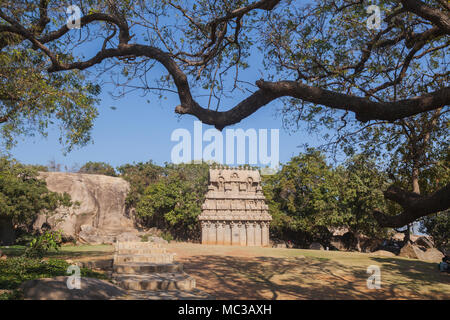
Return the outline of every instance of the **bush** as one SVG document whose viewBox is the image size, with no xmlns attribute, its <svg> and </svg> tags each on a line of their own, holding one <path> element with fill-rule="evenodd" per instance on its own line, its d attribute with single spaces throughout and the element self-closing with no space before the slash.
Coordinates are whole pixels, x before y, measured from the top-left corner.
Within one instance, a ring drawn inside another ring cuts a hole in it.
<svg viewBox="0 0 450 320">
<path fill-rule="evenodd" d="M 167 232 L 163 232 L 161 235 L 161 238 L 167 241 L 168 242 L 172 241 L 174 239 L 171 233 L 166 231 Z"/>
<path fill-rule="evenodd" d="M 102 162 L 93 162 L 89 161 L 80 168 L 79 173 L 94 174 L 98 174 L 110 176 L 115 177 L 117 176 L 115 169 L 110 165 L 106 163 Z"/>
<path fill-rule="evenodd" d="M 58 251 L 61 246 L 62 240 L 62 233 L 60 232 L 45 231 L 43 234 L 36 237 L 29 243 L 28 247 L 25 252 L 25 256 L 31 258 L 37 258 L 42 259 L 45 254 L 46 253 L 51 250 L 55 250 Z"/>
</svg>

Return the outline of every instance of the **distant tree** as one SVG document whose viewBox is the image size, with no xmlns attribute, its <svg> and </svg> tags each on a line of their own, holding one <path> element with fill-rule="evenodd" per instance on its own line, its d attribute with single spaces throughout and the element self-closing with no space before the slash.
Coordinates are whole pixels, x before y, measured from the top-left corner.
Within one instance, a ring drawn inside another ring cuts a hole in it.
<svg viewBox="0 0 450 320">
<path fill-rule="evenodd" d="M 151 160 L 144 163 L 142 162 L 130 164 L 126 164 L 121 166 L 117 168 L 120 177 L 126 180 L 130 183 L 130 191 L 127 196 L 126 200 L 126 204 L 128 208 L 135 208 L 141 197 L 144 193 L 147 187 L 152 184 L 157 182 L 161 177 L 166 176 L 163 167 L 154 164 Z"/>
<path fill-rule="evenodd" d="M 43 165 L 25 165 L 26 167 L 42 172 L 48 172 L 49 168 L 47 166 Z"/>
<path fill-rule="evenodd" d="M 400 198 L 402 194 L 419 202 L 428 197 L 432 197 L 434 192 L 446 186 L 444 185 L 429 184 L 425 189 L 426 180 L 421 177 L 426 170 L 430 170 L 449 149 L 450 143 L 448 139 L 450 122 L 448 116 L 448 110 L 437 109 L 433 111 L 399 120 L 392 123 L 386 122 L 380 122 L 365 126 L 353 132 L 351 128 L 339 133 L 334 143 L 341 147 L 349 157 L 356 152 L 361 152 L 378 161 L 380 165 L 387 169 L 391 184 L 386 186 L 385 198 L 395 202 L 400 201 L 397 215 L 385 214 L 378 208 L 375 212 L 375 217 L 382 226 L 400 228 L 412 223 L 421 217 L 427 212 L 431 212 L 443 207 L 445 200 L 436 203 L 436 208 L 430 203 L 426 206 L 410 205 L 408 200 L 405 204 Z M 409 227 L 405 230 L 408 237 Z"/>
<path fill-rule="evenodd" d="M 263 188 L 273 219 L 271 226 L 274 236 L 294 240 L 304 245 L 312 241 L 328 242 L 330 235 L 330 229 L 345 227 L 355 234 L 362 234 L 373 237 L 383 237 L 388 229 L 380 227 L 372 214 L 373 208 L 379 208 L 391 213 L 393 208 L 389 207 L 384 199 L 382 190 L 386 187 L 387 175 L 375 165 L 375 162 L 362 155 L 355 156 L 337 168 L 333 168 L 327 163 L 323 154 L 316 150 L 310 149 L 306 153 L 293 157 L 277 174 L 263 177 Z"/>
<path fill-rule="evenodd" d="M 369 158 L 364 154 L 359 154 L 350 158 L 342 165 L 336 168 L 335 173 L 338 189 L 337 210 L 342 226 L 347 228 L 356 234 L 363 234 L 370 237 L 382 237 L 386 235 L 387 228 L 382 228 L 373 215 L 373 208 L 392 214 L 398 208 L 393 204 L 388 204 L 384 198 L 383 192 L 389 184 L 388 174 L 378 167 L 374 159 Z"/>
<path fill-rule="evenodd" d="M 30 227 L 39 214 L 50 215 L 54 213 L 55 209 L 61 206 L 70 207 L 72 204 L 70 197 L 67 193 L 61 194 L 48 191 L 45 180 L 37 177 L 38 174 L 36 170 L 21 164 L 15 160 L 10 160 L 4 157 L 0 158 L 0 218 L 8 220 L 16 227 L 30 228 Z"/>
<path fill-rule="evenodd" d="M 92 162 L 90 161 L 86 163 L 77 171 L 80 173 L 95 174 L 99 174 L 103 175 L 112 176 L 114 177 L 117 176 L 115 169 L 110 165 L 104 162 Z"/>
<path fill-rule="evenodd" d="M 60 172 L 61 170 L 61 164 L 56 162 L 54 159 L 48 162 L 47 167 L 48 170 L 46 171 L 53 172 Z"/>
<path fill-rule="evenodd" d="M 296 156 L 283 166 L 278 174 L 263 177 L 263 189 L 273 218 L 272 225 L 274 233 L 303 244 L 313 241 L 322 240 L 329 234 L 328 228 L 342 225 L 343 221 L 338 212 L 338 202 L 339 190 L 331 167 L 326 163 L 324 155 L 318 151 L 310 149 L 307 153 Z"/>
<path fill-rule="evenodd" d="M 198 239 L 200 235 L 199 223 L 197 217 L 201 213 L 201 209 L 207 189 L 208 179 L 209 165 L 204 164 L 193 164 L 167 165 L 164 169 L 166 175 L 162 177 L 157 181 L 149 185 L 137 204 L 136 210 L 136 214 L 146 226 L 153 226 L 163 230 L 169 231 L 175 238 L 182 239 Z"/>
</svg>

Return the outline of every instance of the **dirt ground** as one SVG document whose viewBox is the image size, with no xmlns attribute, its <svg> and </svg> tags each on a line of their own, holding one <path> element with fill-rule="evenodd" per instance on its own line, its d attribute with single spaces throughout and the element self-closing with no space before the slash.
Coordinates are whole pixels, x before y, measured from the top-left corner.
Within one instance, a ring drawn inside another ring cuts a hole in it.
<svg viewBox="0 0 450 320">
<path fill-rule="evenodd" d="M 208 246 L 186 243 L 170 243 L 167 247 L 169 251 L 177 253 L 176 260 L 183 263 L 185 271 L 197 279 L 197 288 L 204 291 L 218 299 L 450 299 L 450 274 L 440 273 L 436 264 L 411 259 L 380 257 L 362 253 L 292 249 L 220 246 Z M 369 265 L 379 266 L 381 273 L 381 289 L 367 289 L 367 280 L 370 275 L 366 272 Z"/>
</svg>

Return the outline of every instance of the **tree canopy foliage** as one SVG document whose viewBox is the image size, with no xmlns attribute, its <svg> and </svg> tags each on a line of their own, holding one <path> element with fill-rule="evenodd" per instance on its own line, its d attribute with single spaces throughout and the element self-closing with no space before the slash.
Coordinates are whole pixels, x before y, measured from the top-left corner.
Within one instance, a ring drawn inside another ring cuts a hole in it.
<svg viewBox="0 0 450 320">
<path fill-rule="evenodd" d="M 114 177 L 117 175 L 115 170 L 113 166 L 104 162 L 94 162 L 90 161 L 86 163 L 79 169 L 78 173 L 96 174 L 100 174 Z"/>
<path fill-rule="evenodd" d="M 428 216 L 423 219 L 421 227 L 421 231 L 431 236 L 437 248 L 443 251 L 446 250 L 446 251 L 450 250 L 450 211 L 448 210 L 443 212 L 442 212 Z"/>
<path fill-rule="evenodd" d="M 293 240 L 304 244 L 313 241 L 326 241 L 332 229 L 344 228 L 356 234 L 363 234 L 374 237 L 382 237 L 387 230 L 380 227 L 372 215 L 373 208 L 380 208 L 390 213 L 391 209 L 384 199 L 382 191 L 386 186 L 387 182 L 385 174 L 369 159 L 363 155 L 358 155 L 350 159 L 343 165 L 333 168 L 327 164 L 325 157 L 319 151 L 310 149 L 307 153 L 293 157 L 276 175 L 264 176 L 263 188 L 273 219 L 271 226 L 274 236 Z"/>
<path fill-rule="evenodd" d="M 127 208 L 131 209 L 136 207 L 138 202 L 148 186 L 158 181 L 164 175 L 164 171 L 162 167 L 155 164 L 151 161 L 149 161 L 144 163 L 142 162 L 130 164 L 126 164 L 118 167 L 117 170 L 122 178 L 126 179 L 130 184 L 130 190 L 127 196 L 126 201 Z"/>
<path fill-rule="evenodd" d="M 136 211 L 137 216 L 148 226 L 154 226 L 170 232 L 178 238 L 196 240 L 200 237 L 198 218 L 201 212 L 201 205 L 203 204 L 208 184 L 209 167 L 207 163 L 202 164 L 191 164 L 167 165 L 164 169 L 165 175 L 155 182 L 148 186 L 137 204 Z"/>
<path fill-rule="evenodd" d="M 48 127 L 55 123 L 59 124 L 61 132 L 60 141 L 65 147 L 66 151 L 70 151 L 74 146 L 86 144 L 91 138 L 90 133 L 94 120 L 98 113 L 95 105 L 97 101 L 96 97 L 100 92 L 100 86 L 85 80 L 85 76 L 80 72 L 76 70 L 65 73 L 46 73 L 46 56 L 41 52 L 34 50 L 28 45 L 17 38 L 0 33 L 0 136 L 2 144 L 7 149 L 11 148 L 16 142 L 19 136 L 33 136 L 38 133 L 46 137 Z"/>
</svg>

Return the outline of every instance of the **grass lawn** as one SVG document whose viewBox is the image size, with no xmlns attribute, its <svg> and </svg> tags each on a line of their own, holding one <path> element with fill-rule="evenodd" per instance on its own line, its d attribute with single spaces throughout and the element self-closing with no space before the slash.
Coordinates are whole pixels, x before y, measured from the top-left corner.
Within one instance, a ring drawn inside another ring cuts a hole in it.
<svg viewBox="0 0 450 320">
<path fill-rule="evenodd" d="M 219 299 L 450 299 L 450 274 L 439 272 L 435 263 L 396 257 L 378 257 L 366 253 L 293 249 L 222 246 L 206 246 L 197 244 L 172 242 L 166 246 L 168 251 L 177 253 L 176 260 L 184 264 L 184 270 L 197 279 L 197 288 Z M 108 245 L 63 246 L 60 251 L 49 253 L 46 258 L 50 261 L 56 258 L 61 259 L 81 260 L 102 258 L 106 256 L 112 257 L 113 247 Z M 5 287 L 5 281 L 14 281 L 16 288 L 21 281 L 38 277 L 62 275 L 66 271 L 63 267 L 47 270 L 21 268 L 20 273 L 10 272 L 6 278 L 0 265 L 0 290 Z M 367 267 L 371 265 L 378 265 L 381 271 L 381 289 L 367 289 L 368 272 Z M 0 249 L 9 256 L 19 255 L 24 252 L 24 247 L 13 246 L 8 248 L 2 247 Z"/>
<path fill-rule="evenodd" d="M 60 250 L 48 252 L 46 255 L 47 258 L 51 258 L 68 259 L 82 257 L 93 257 L 109 255 L 114 251 L 113 246 L 109 245 L 77 245 L 79 246 L 71 245 L 65 245 L 60 248 Z M 0 246 L 1 251 L 8 256 L 18 256 L 22 255 L 25 251 L 25 246 L 13 245 L 15 246 L 3 247 Z"/>
</svg>

